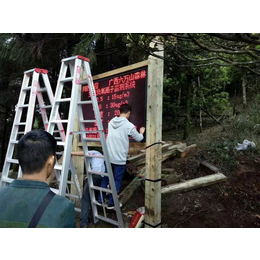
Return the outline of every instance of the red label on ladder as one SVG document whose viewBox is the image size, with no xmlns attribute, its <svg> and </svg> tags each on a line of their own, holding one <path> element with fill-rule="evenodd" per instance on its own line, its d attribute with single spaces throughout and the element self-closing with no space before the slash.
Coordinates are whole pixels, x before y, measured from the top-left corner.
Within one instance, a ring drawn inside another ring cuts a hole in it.
<svg viewBox="0 0 260 260">
<path fill-rule="evenodd" d="M 75 83 L 78 84 L 80 83 L 80 79 L 81 67 L 79 66 L 77 66 L 76 76 Z"/>
</svg>

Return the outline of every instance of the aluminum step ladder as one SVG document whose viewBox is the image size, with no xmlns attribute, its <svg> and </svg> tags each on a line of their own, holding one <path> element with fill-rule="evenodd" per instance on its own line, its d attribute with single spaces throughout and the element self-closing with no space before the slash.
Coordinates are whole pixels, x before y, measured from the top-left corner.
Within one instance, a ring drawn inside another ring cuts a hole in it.
<svg viewBox="0 0 260 260">
<path fill-rule="evenodd" d="M 55 192 L 65 197 L 69 195 L 66 189 L 68 181 L 68 176 L 69 170 L 74 170 L 72 165 L 71 154 L 73 134 L 80 134 L 83 146 L 85 167 L 87 172 L 90 196 L 94 220 L 95 224 L 99 220 L 107 222 L 122 228 L 124 227 L 124 225 L 118 199 L 111 165 L 109 158 L 104 131 L 99 110 L 89 64 L 89 59 L 79 55 L 63 59 L 62 62 L 58 81 L 55 96 L 54 102 L 50 117 L 48 131 L 52 134 L 57 123 L 62 123 L 66 129 L 65 140 L 56 144 L 64 148 L 62 165 L 56 165 L 55 167 L 61 169 L 59 190 Z M 102 146 L 104 156 L 102 156 L 106 164 L 107 169 L 107 173 L 91 171 L 90 164 L 90 158 L 97 156 L 91 156 L 88 152 L 87 141 L 100 141 Z M 105 192 L 112 194 L 115 206 L 115 211 L 117 220 L 108 217 L 105 203 L 102 203 L 103 215 L 99 214 L 98 209 L 99 205 L 95 198 L 95 190 L 98 190 L 100 193 Z M 87 101 L 81 101 L 80 88 L 81 83 L 80 80 L 81 73 L 82 67 L 87 74 L 87 83 L 90 89 L 91 100 Z M 111 189 L 104 189 L 93 185 L 93 174 L 99 175 L 108 176 Z M 69 102 L 69 111 L 67 119 L 59 120 L 57 117 L 60 105 L 65 102 Z M 83 118 L 82 106 L 90 104 L 93 108 L 95 118 L 92 118 L 87 120 Z M 63 88 L 65 82 L 71 82 L 71 92 L 70 97 L 62 98 Z M 98 127 L 96 131 L 85 131 L 85 123 L 93 123 L 96 122 Z M 74 132 L 74 126 L 76 113 L 77 111 L 80 131 Z M 100 137 L 99 139 L 86 138 L 87 133 L 99 133 Z"/>
<path fill-rule="evenodd" d="M 13 158 L 14 156 L 15 145 L 17 145 L 20 138 L 32 129 L 33 120 L 34 116 L 36 100 L 37 99 L 43 124 L 46 131 L 48 127 L 48 115 L 47 110 L 51 111 L 52 105 L 54 98 L 51 86 L 49 81 L 48 74 L 48 70 L 37 68 L 35 68 L 24 72 L 24 75 L 21 89 L 19 97 L 12 129 L 8 146 L 6 156 L 2 173 L 0 187 L 7 185 L 13 181 L 14 179 L 9 176 L 11 164 L 19 164 L 18 160 Z M 43 92 L 47 92 L 47 99 L 44 100 L 50 104 L 44 104 Z M 19 167 L 17 179 L 18 178 L 22 177 L 22 171 L 20 165 Z M 59 127 L 59 132 L 61 136 L 64 135 L 61 123 L 58 127 Z M 45 86 L 40 87 L 40 77 L 41 77 Z M 22 122 L 22 115 L 26 115 L 26 121 Z"/>
</svg>

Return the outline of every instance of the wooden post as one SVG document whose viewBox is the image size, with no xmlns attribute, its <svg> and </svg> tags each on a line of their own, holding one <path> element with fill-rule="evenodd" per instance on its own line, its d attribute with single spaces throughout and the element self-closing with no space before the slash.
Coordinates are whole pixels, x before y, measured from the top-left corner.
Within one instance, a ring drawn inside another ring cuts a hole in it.
<svg viewBox="0 0 260 260">
<path fill-rule="evenodd" d="M 77 175 L 80 185 L 82 193 L 83 191 L 83 186 L 84 168 L 84 156 L 72 156 L 72 160 L 73 160 Z M 75 134 L 73 135 L 72 152 L 82 151 L 82 149 L 83 148 L 79 147 L 79 134 Z M 74 131 L 79 131 L 78 115 L 76 114 L 74 125 Z M 75 185 L 72 185 L 71 188 L 71 194 L 76 195 L 77 195 L 77 190 Z M 80 202 L 75 200 L 74 202 L 76 207 L 80 207 Z M 81 87 L 79 87 L 79 95 L 81 95 Z M 73 180 L 73 176 L 71 176 L 71 180 Z"/>
<path fill-rule="evenodd" d="M 162 107 L 163 85 L 163 60 L 149 55 L 148 72 L 147 103 L 147 111 L 146 134 L 146 145 L 151 147 L 146 149 L 146 170 L 145 193 L 145 228 L 150 228 L 161 227 L 161 164 L 162 150 L 161 152 L 162 144 Z M 163 46 L 159 43 L 157 47 L 160 51 L 155 54 L 163 56 Z"/>
</svg>

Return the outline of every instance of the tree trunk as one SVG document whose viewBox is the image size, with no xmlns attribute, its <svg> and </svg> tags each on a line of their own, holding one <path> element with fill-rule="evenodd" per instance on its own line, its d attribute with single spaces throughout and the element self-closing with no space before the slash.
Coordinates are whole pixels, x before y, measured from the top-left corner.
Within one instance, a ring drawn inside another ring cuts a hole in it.
<svg viewBox="0 0 260 260">
<path fill-rule="evenodd" d="M 191 75 L 188 75 L 187 78 L 187 90 L 186 107 L 186 118 L 185 123 L 184 134 L 183 139 L 185 140 L 187 139 L 189 135 L 191 122 L 190 123 L 191 108 L 192 90 L 192 84 L 191 79 L 192 81 Z"/>
<path fill-rule="evenodd" d="M 1 170 L 4 164 L 5 157 L 6 151 L 5 147 L 6 141 L 5 142 L 6 138 L 7 125 L 7 121 L 9 110 L 6 106 L 5 111 L 5 117 L 4 122 L 3 135 L 2 142 L 1 157 L 1 166 L 0 164 Z"/>
<path fill-rule="evenodd" d="M 180 106 L 181 100 L 181 88 L 180 86 L 178 97 L 178 101 L 177 102 L 178 106 Z"/>
<path fill-rule="evenodd" d="M 201 105 L 200 103 L 200 108 L 199 121 L 199 125 L 200 133 L 202 133 L 202 112 Z M 198 89 L 200 89 L 200 77 L 198 77 Z"/>
<path fill-rule="evenodd" d="M 242 82 L 243 97 L 243 102 L 244 108 L 247 104 L 246 89 L 247 80 L 246 77 L 246 73 L 247 72 L 243 71 Z"/>
</svg>

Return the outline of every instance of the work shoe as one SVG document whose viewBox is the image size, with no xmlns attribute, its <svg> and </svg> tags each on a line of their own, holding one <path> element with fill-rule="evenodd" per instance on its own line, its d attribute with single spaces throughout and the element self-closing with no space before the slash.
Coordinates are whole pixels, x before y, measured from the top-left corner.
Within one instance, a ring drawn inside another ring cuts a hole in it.
<svg viewBox="0 0 260 260">
<path fill-rule="evenodd" d="M 108 204 L 107 207 L 107 209 L 114 209 L 114 204 Z M 119 203 L 119 207 L 122 207 L 122 203 Z"/>
</svg>

